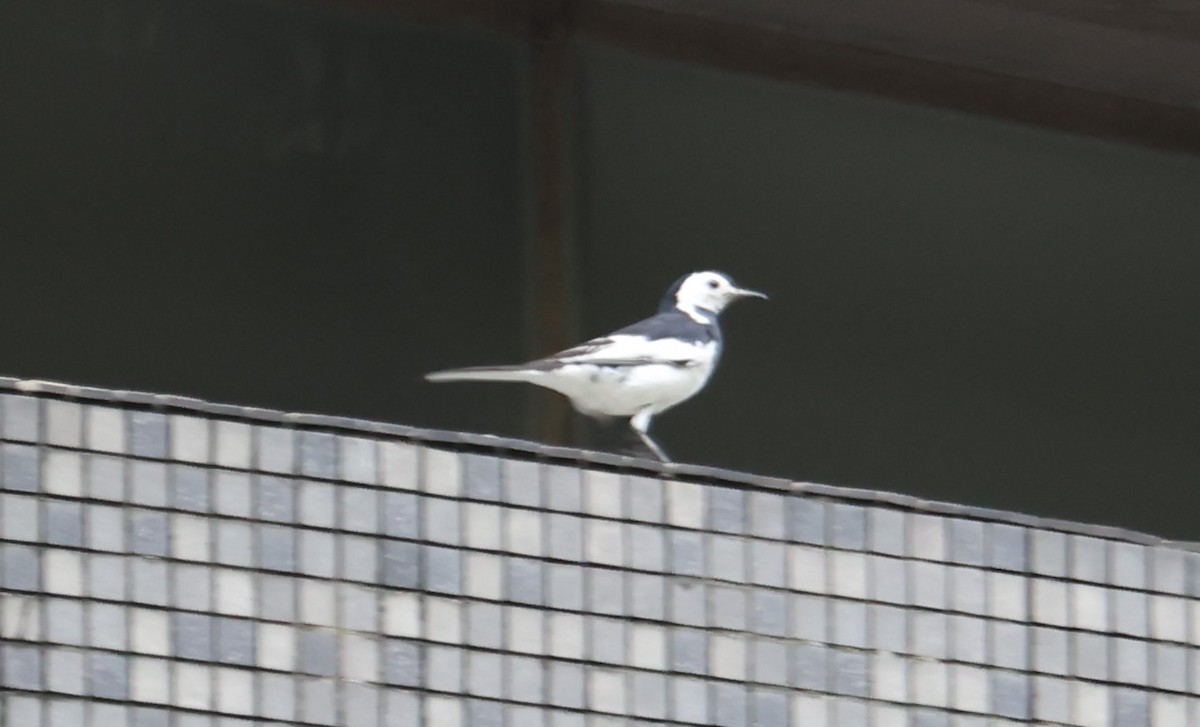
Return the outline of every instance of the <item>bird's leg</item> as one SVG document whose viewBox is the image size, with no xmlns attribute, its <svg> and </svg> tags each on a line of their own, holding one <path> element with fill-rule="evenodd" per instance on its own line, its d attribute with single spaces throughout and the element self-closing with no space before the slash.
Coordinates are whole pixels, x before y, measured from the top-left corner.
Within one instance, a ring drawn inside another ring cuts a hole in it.
<svg viewBox="0 0 1200 727">
<path fill-rule="evenodd" d="M 630 419 L 630 425 L 633 430 L 652 453 L 665 463 L 670 463 L 671 461 L 664 451 L 659 447 L 649 435 L 648 431 L 653 414 L 651 410 L 647 408 L 640 411 Z"/>
<path fill-rule="evenodd" d="M 647 433 L 638 431 L 637 433 L 642 441 L 655 455 L 662 463 L 671 463 L 672 461 L 662 449 L 654 441 Z"/>
</svg>

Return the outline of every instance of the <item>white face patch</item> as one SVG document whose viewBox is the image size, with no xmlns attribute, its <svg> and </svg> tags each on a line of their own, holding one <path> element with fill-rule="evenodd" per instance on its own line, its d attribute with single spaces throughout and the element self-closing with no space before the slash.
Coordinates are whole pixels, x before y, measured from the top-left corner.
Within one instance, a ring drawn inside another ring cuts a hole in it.
<svg viewBox="0 0 1200 727">
<path fill-rule="evenodd" d="M 719 273 L 706 271 L 692 274 L 684 280 L 676 294 L 677 307 L 698 323 L 706 324 L 711 322 L 711 316 L 705 316 L 703 312 L 718 314 L 737 296 L 737 289 L 728 278 Z"/>
</svg>

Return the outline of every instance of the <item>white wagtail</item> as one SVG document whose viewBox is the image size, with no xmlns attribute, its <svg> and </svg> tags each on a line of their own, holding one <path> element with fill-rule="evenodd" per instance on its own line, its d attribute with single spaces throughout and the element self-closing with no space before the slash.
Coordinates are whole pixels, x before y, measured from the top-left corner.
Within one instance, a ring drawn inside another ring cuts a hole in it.
<svg viewBox="0 0 1200 727">
<path fill-rule="evenodd" d="M 535 384 L 565 394 L 579 413 L 596 418 L 629 417 L 630 426 L 646 446 L 665 463 L 671 461 L 647 433 L 653 417 L 696 395 L 706 384 L 716 366 L 722 350 L 722 336 L 717 317 L 732 301 L 744 297 L 768 298 L 763 293 L 738 287 L 727 274 L 708 271 L 686 274 L 666 291 L 656 315 L 602 337 L 547 357 L 519 365 L 474 367 L 434 372 L 426 375 L 428 381 L 517 381 Z"/>
</svg>

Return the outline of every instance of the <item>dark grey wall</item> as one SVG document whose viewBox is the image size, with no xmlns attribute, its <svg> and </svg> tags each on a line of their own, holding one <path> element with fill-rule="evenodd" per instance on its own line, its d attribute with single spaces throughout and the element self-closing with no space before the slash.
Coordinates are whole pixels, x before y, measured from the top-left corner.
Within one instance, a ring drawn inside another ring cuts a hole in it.
<svg viewBox="0 0 1200 727">
<path fill-rule="evenodd" d="M 650 313 L 664 286 L 687 269 L 718 266 L 774 296 L 769 304 L 744 303 L 726 315 L 728 354 L 709 391 L 656 423 L 659 439 L 680 459 L 1142 528 L 1165 534 L 1200 536 L 1190 515 L 1200 507 L 1197 394 L 1200 336 L 1196 331 L 1200 162 L 846 94 L 788 86 L 584 46 L 573 60 L 577 222 L 584 335 L 599 334 Z M 428 386 L 418 376 L 435 367 L 520 359 L 523 354 L 525 196 L 521 109 L 526 57 L 520 42 L 466 31 L 402 26 L 367 15 L 319 14 L 308 5 L 139 1 L 15 0 L 0 6 L 0 208 L 4 241 L 0 271 L 0 373 L 171 392 L 227 401 L 514 435 L 528 434 L 522 389 L 496 386 Z"/>
<path fill-rule="evenodd" d="M 1200 414 L 1196 409 L 1200 346 L 1197 232 L 1200 228 L 1200 161 L 841 93 L 783 85 L 590 48 L 582 54 L 585 248 L 589 330 L 601 330 L 650 306 L 654 289 L 683 269 L 718 265 L 774 296 L 769 305 L 743 304 L 726 315 L 729 353 L 709 393 L 661 420 L 660 437 L 694 458 L 814 480 L 886 488 L 937 497 L 1200 536 L 1186 513 L 1200 509 Z"/>
<path fill-rule="evenodd" d="M 518 138 L 519 45 L 498 37 L 390 24 L 374 17 L 319 13 L 302 3 L 17 0 L 0 5 L 0 195 L 4 263 L 0 270 L 0 373 L 163 391 L 295 409 L 454 425 L 461 422 L 440 396 L 415 381 L 419 372 L 481 350 L 506 359 L 521 353 L 520 247 L 522 218 Z M 483 308 L 491 325 L 473 327 L 465 340 L 444 334 Z"/>
</svg>

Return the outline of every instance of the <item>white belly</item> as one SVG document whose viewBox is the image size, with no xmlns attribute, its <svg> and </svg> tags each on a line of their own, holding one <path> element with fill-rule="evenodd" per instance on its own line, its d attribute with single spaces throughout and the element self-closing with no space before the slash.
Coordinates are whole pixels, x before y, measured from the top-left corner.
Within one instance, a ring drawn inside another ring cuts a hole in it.
<svg viewBox="0 0 1200 727">
<path fill-rule="evenodd" d="M 629 417 L 647 408 L 654 414 L 664 411 L 695 395 L 706 383 L 713 369 L 711 361 L 688 366 L 665 364 L 646 364 L 623 367 L 609 367 L 586 364 L 567 365 L 553 374 L 554 381 L 536 382 L 557 390 L 569 397 L 577 410 L 589 416 Z"/>
</svg>

